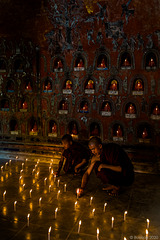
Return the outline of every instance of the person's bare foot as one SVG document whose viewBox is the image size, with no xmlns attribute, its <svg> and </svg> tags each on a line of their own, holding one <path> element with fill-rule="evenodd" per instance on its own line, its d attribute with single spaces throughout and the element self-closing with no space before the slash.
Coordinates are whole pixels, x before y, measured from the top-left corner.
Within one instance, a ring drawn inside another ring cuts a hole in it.
<svg viewBox="0 0 160 240">
<path fill-rule="evenodd" d="M 109 192 L 109 195 L 113 196 L 117 196 L 119 192 L 120 188 L 120 187 L 112 185 L 109 186 L 102 189 Z"/>
<path fill-rule="evenodd" d="M 119 189 L 113 189 L 110 193 L 109 191 L 109 195 L 112 196 L 118 196 L 119 192 Z"/>
<path fill-rule="evenodd" d="M 107 187 L 102 188 L 102 190 L 106 191 L 110 191 L 114 189 L 116 187 L 114 185 L 110 185 Z"/>
</svg>

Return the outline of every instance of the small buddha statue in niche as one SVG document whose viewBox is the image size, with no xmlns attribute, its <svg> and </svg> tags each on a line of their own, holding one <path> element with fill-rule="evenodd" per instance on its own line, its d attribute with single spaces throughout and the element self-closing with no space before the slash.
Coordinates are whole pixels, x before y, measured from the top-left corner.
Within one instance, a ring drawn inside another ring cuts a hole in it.
<svg viewBox="0 0 160 240">
<path fill-rule="evenodd" d="M 134 105 L 131 103 L 128 108 L 127 111 L 128 114 L 135 114 L 136 112 Z"/>
<path fill-rule="evenodd" d="M 136 80 L 135 85 L 135 86 L 134 90 L 139 91 L 143 91 L 143 85 L 141 80 L 140 79 Z"/>
<path fill-rule="evenodd" d="M 65 89 L 72 89 L 72 83 L 69 79 L 68 81 L 67 79 Z"/>
<path fill-rule="evenodd" d="M 128 58 L 125 58 L 124 63 L 123 61 L 122 66 L 126 67 L 131 66 L 130 62 L 129 62 Z"/>
<path fill-rule="evenodd" d="M 28 107 L 28 105 L 26 101 L 24 101 L 22 105 L 22 109 L 27 109 Z"/>
<path fill-rule="evenodd" d="M 111 112 L 110 104 L 107 102 L 104 107 L 103 111 Z"/>
<path fill-rule="evenodd" d="M 30 81 L 26 87 L 26 90 L 32 90 L 31 84 Z"/>
<path fill-rule="evenodd" d="M 98 68 L 106 68 L 105 59 L 103 58 L 101 62 L 98 66 Z"/>
<path fill-rule="evenodd" d="M 82 68 L 80 67 L 84 67 L 84 64 L 82 59 L 80 59 L 79 64 L 78 62 L 77 67 Z"/>
<path fill-rule="evenodd" d="M 116 132 L 116 136 L 118 137 L 122 137 L 122 130 L 119 124 L 117 131 Z"/>
<path fill-rule="evenodd" d="M 89 80 L 87 84 L 86 89 L 94 89 L 94 81 L 93 80 Z"/>
<path fill-rule="evenodd" d="M 52 134 L 58 133 L 57 132 L 57 126 L 55 122 L 52 127 Z"/>
<path fill-rule="evenodd" d="M 142 133 L 142 137 L 143 139 L 147 138 L 148 134 L 147 129 L 145 127 Z"/>
<path fill-rule="evenodd" d="M 111 81 L 110 90 L 117 91 L 117 81 L 115 80 L 113 80 Z"/>
<path fill-rule="evenodd" d="M 63 68 L 63 65 L 61 60 L 58 60 L 57 65 L 57 69 L 59 69 Z"/>
<path fill-rule="evenodd" d="M 71 133 L 71 134 L 76 135 L 78 134 L 77 127 L 75 123 L 74 122 L 73 127 Z"/>
<path fill-rule="evenodd" d="M 150 58 L 148 65 L 150 67 L 155 67 L 155 63 L 153 58 Z"/>
<path fill-rule="evenodd" d="M 62 104 L 62 110 L 68 110 L 68 105 L 66 101 L 65 100 Z"/>
<path fill-rule="evenodd" d="M 158 106 L 157 104 L 153 110 L 153 114 L 156 115 L 160 115 L 160 110 Z"/>
<path fill-rule="evenodd" d="M 36 121 L 32 129 L 32 132 L 37 132 L 38 128 L 37 127 Z"/>
<path fill-rule="evenodd" d="M 85 102 L 82 109 L 84 112 L 88 112 L 88 104 L 89 103 Z"/>
<path fill-rule="evenodd" d="M 15 124 L 14 129 L 14 131 L 18 131 L 18 124 Z"/>
<path fill-rule="evenodd" d="M 45 90 L 51 90 L 52 89 L 51 84 L 49 81 L 45 87 Z"/>
<path fill-rule="evenodd" d="M 99 132 L 98 127 L 96 124 L 91 132 L 91 136 L 99 136 Z"/>
</svg>

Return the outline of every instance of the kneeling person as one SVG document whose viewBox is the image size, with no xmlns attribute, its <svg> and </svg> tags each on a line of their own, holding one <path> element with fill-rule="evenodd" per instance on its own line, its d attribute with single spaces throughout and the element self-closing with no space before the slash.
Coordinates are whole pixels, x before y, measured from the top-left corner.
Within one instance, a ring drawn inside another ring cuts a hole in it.
<svg viewBox="0 0 160 240">
<path fill-rule="evenodd" d="M 54 173 L 57 175 L 59 175 L 62 168 L 62 166 L 65 173 L 73 173 L 77 174 L 80 173 L 83 168 L 87 165 L 89 157 L 89 152 L 84 146 L 79 143 L 73 141 L 72 136 L 68 134 L 67 134 L 62 137 L 62 142 L 64 149 L 62 153 L 61 159 L 59 163 L 59 166 L 57 172 Z M 64 167 L 63 164 L 63 162 L 64 163 Z M 65 164 L 64 162 L 65 161 Z"/>
</svg>

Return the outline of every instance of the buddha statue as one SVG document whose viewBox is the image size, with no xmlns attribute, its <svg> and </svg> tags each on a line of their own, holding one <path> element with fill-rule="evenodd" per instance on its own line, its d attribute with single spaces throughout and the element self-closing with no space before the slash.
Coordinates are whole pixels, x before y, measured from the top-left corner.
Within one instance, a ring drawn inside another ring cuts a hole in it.
<svg viewBox="0 0 160 240">
<path fill-rule="evenodd" d="M 101 62 L 98 66 L 98 68 L 106 68 L 105 59 L 103 58 Z"/>
<path fill-rule="evenodd" d="M 62 104 L 62 110 L 68 110 L 68 105 L 66 101 L 65 100 Z"/>
<path fill-rule="evenodd" d="M 79 64 L 78 62 L 77 67 L 82 68 L 80 67 L 84 67 L 84 64 L 82 59 L 80 59 Z"/>
<path fill-rule="evenodd" d="M 135 114 L 136 113 L 135 108 L 132 103 L 131 103 L 128 108 L 127 111 L 128 114 Z"/>
<path fill-rule="evenodd" d="M 71 133 L 71 134 L 76 135 L 78 134 L 76 133 L 78 133 L 76 124 L 74 122 L 73 127 Z"/>
<path fill-rule="evenodd" d="M 86 89 L 94 89 L 94 84 L 93 80 L 89 80 L 87 84 Z"/>
<path fill-rule="evenodd" d="M 55 122 L 52 127 L 52 134 L 58 133 L 57 132 L 57 126 Z"/>
<path fill-rule="evenodd" d="M 134 90 L 137 91 L 143 91 L 143 87 L 142 80 L 138 79 L 137 81 L 136 79 Z"/>
<path fill-rule="evenodd" d="M 150 67 L 155 67 L 155 63 L 153 58 L 150 58 L 148 65 Z"/>
<path fill-rule="evenodd" d="M 122 137 L 122 130 L 119 124 L 117 131 L 116 132 L 116 136 L 118 137 Z"/>
<path fill-rule="evenodd" d="M 104 107 L 103 111 L 111 112 L 110 104 L 107 102 Z"/>
<path fill-rule="evenodd" d="M 89 103 L 85 102 L 82 109 L 84 112 L 88 112 L 88 104 Z"/>
<path fill-rule="evenodd" d="M 32 129 L 32 132 L 37 132 L 38 128 L 37 127 L 36 121 Z"/>
<path fill-rule="evenodd" d="M 46 92 L 47 91 L 52 89 L 51 84 L 49 81 L 45 87 Z"/>
<path fill-rule="evenodd" d="M 148 135 L 147 130 L 145 127 L 142 133 L 142 137 L 143 139 L 147 138 Z"/>
<path fill-rule="evenodd" d="M 68 81 L 67 79 L 65 88 L 68 89 L 72 89 L 72 83 L 69 79 Z"/>
<path fill-rule="evenodd" d="M 30 81 L 26 87 L 26 90 L 32 90 L 31 84 Z"/>
<path fill-rule="evenodd" d="M 153 110 L 153 114 L 156 115 L 160 115 L 160 110 L 158 106 L 157 104 Z"/>
<path fill-rule="evenodd" d="M 22 109 L 27 109 L 28 107 L 28 105 L 26 101 L 24 101 L 22 105 Z"/>
<path fill-rule="evenodd" d="M 111 81 L 110 90 L 117 91 L 117 81 L 115 80 L 113 80 Z"/>
<path fill-rule="evenodd" d="M 126 67 L 131 66 L 130 61 L 129 63 L 128 58 L 125 58 L 124 63 L 123 61 L 122 66 Z"/>
</svg>

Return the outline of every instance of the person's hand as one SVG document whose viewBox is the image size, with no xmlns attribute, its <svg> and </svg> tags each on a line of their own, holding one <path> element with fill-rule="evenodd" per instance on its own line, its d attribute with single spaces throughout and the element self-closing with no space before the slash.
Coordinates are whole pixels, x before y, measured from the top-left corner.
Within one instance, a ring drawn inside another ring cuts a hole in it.
<svg viewBox="0 0 160 240">
<path fill-rule="evenodd" d="M 76 174 L 80 172 L 80 169 L 76 167 L 75 166 L 74 170 Z"/>
<path fill-rule="evenodd" d="M 98 172 L 99 170 L 100 172 L 103 167 L 103 165 L 101 163 L 98 168 Z"/>
<path fill-rule="evenodd" d="M 52 174 L 58 176 L 59 176 L 59 175 L 58 171 L 57 171 Z"/>
</svg>

